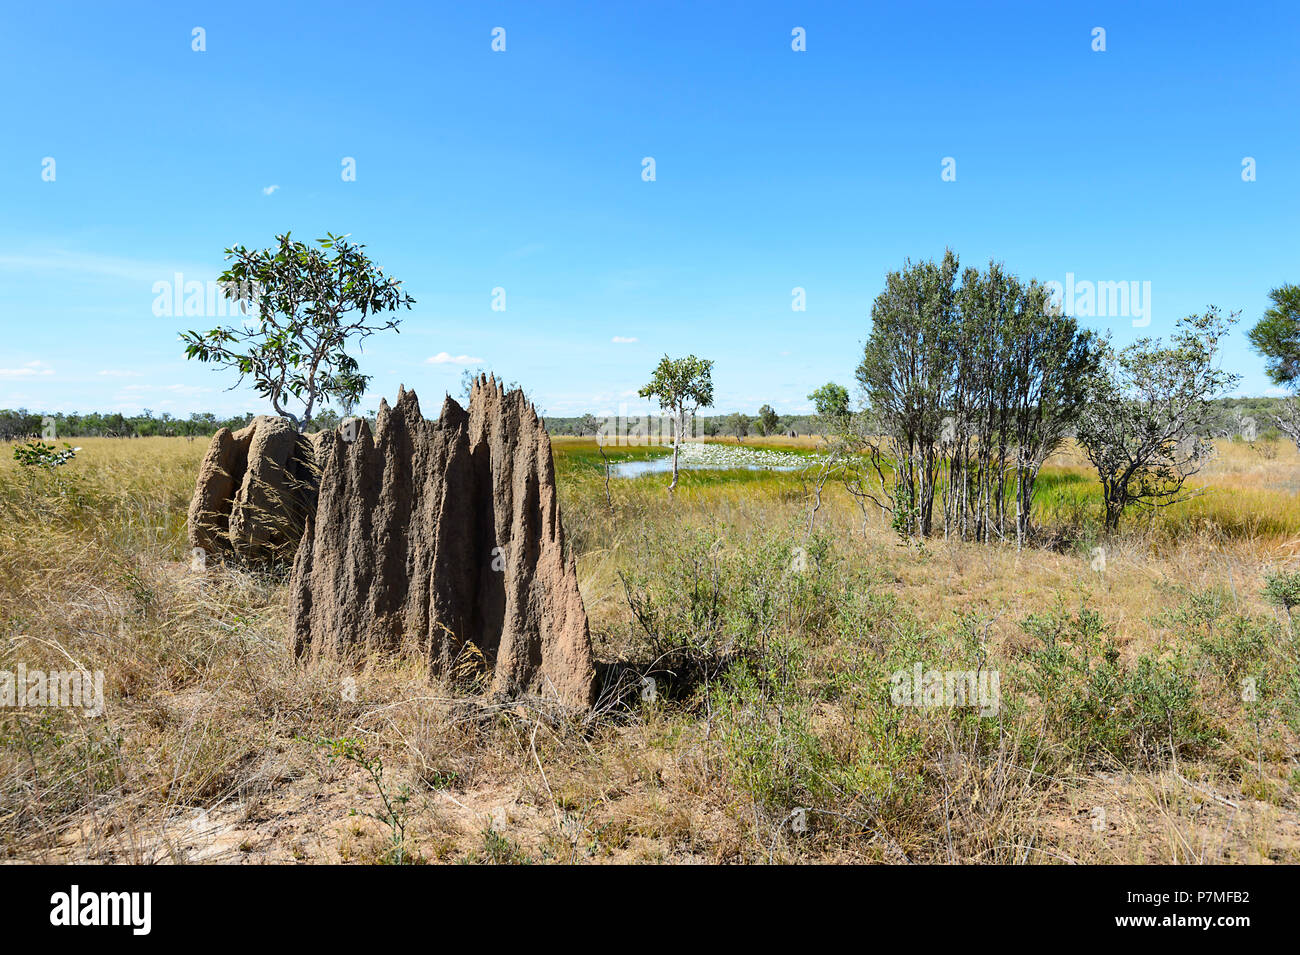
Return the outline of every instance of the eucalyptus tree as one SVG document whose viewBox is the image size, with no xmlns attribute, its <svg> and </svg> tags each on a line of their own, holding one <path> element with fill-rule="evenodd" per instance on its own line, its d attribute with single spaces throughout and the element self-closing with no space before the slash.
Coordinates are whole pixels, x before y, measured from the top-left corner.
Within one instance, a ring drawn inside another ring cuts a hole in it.
<svg viewBox="0 0 1300 955">
<path fill-rule="evenodd" d="M 850 395 L 846 388 L 832 381 L 829 381 L 809 394 L 807 398 L 814 403 L 815 412 L 825 426 L 830 426 L 833 430 L 835 424 L 850 415 Z"/>
<path fill-rule="evenodd" d="M 967 267 L 957 285 L 958 259 L 950 250 L 941 261 L 911 264 L 887 277 L 886 288 L 873 304 L 871 333 L 856 375 L 868 402 L 869 420 L 882 437 L 874 443 L 863 434 L 863 421 L 836 431 L 852 434 L 890 501 L 895 527 L 908 536 L 929 536 L 940 519 L 944 534 L 979 540 L 1014 538 L 1021 543 L 1029 536 L 1035 483 L 1045 460 L 1058 448 L 1083 409 L 1089 373 L 1099 359 L 1097 341 L 1051 303 L 1046 287 L 1035 281 L 1024 283 L 995 262 L 985 272 Z M 860 468 L 854 470 L 858 499 L 865 499 Z M 941 491 L 941 508 L 936 518 L 935 497 Z"/>
<path fill-rule="evenodd" d="M 1274 425 L 1300 449 L 1300 397 L 1293 393 L 1281 399 L 1273 416 Z"/>
<path fill-rule="evenodd" d="M 1043 464 L 1061 445 L 1084 408 L 1088 378 L 1100 359 L 1097 338 L 1052 304 L 1047 287 L 1034 280 L 1024 283 L 997 263 L 990 263 L 986 273 L 967 269 L 959 295 L 959 346 L 945 447 L 949 467 L 945 503 L 945 530 L 974 539 L 1008 538 L 1013 531 L 1018 544 L 1029 536 L 1035 485 Z"/>
<path fill-rule="evenodd" d="M 276 413 L 292 422 L 301 433 L 312 425 L 317 406 L 332 398 L 347 411 L 354 407 L 369 382 L 348 347 L 380 331 L 396 330 L 401 320 L 389 314 L 412 306 L 415 300 L 368 258 L 362 244 L 350 242 L 347 235 L 328 234 L 313 245 L 293 240 L 289 233 L 277 236 L 275 247 L 255 251 L 239 244 L 224 251 L 231 264 L 218 278 L 225 298 L 242 302 L 249 314 L 241 324 L 181 333 L 187 358 L 234 369 L 239 375 L 232 389 L 251 376 L 255 391 L 267 399 Z"/>
<path fill-rule="evenodd" d="M 737 438 L 737 442 L 741 443 L 748 434 L 751 423 L 751 419 L 743 413 L 739 412 L 735 412 L 727 416 L 725 425 L 728 432 Z"/>
<path fill-rule="evenodd" d="M 712 407 L 714 390 L 711 374 L 714 361 L 698 358 L 692 354 L 680 359 L 672 359 L 665 355 L 656 368 L 650 381 L 639 390 L 640 397 L 657 399 L 662 410 L 671 412 L 673 424 L 672 480 L 667 489 L 671 492 L 677 487 L 679 454 L 682 436 L 688 420 L 694 417 L 700 408 Z"/>
<path fill-rule="evenodd" d="M 1065 316 L 1050 300 L 1048 289 L 1036 281 L 1021 289 L 1017 310 L 1005 338 L 1007 388 L 999 393 L 1006 398 L 1009 439 L 1006 444 L 1014 448 L 1014 491 L 1016 542 L 1022 545 L 1029 537 L 1034 491 L 1041 468 L 1071 434 L 1090 399 L 1089 387 L 1099 366 L 1102 342 L 1090 331 L 1080 330 L 1072 317 Z"/>
<path fill-rule="evenodd" d="M 893 471 L 892 504 L 898 529 L 912 536 L 928 536 L 931 532 L 934 494 L 940 465 L 939 443 L 944 423 L 945 403 L 950 396 L 955 358 L 956 301 L 954 284 L 958 269 L 957 255 L 948 250 L 940 262 L 906 263 L 904 269 L 887 274 L 885 289 L 872 304 L 872 329 L 855 375 L 888 442 Z"/>
</svg>

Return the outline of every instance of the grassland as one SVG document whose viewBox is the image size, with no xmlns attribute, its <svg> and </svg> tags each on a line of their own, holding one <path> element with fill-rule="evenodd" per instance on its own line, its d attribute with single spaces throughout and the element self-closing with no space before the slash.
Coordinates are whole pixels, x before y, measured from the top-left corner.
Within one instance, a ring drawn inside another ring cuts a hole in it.
<svg viewBox="0 0 1300 955">
<path fill-rule="evenodd" d="M 1223 443 L 1190 502 L 1128 518 L 1117 538 L 1100 537 L 1098 489 L 1077 453 L 1063 453 L 1045 470 L 1037 515 L 1044 544 L 1020 550 L 939 540 L 905 547 L 880 514 L 864 522 L 850 500 L 831 489 L 808 534 L 807 482 L 798 472 L 716 471 L 687 473 L 670 499 L 662 474 L 608 484 L 594 440 L 555 439 L 556 465 L 569 544 L 576 555 L 604 692 L 596 712 L 572 723 L 474 702 L 474 673 L 432 683 L 416 656 L 303 666 L 288 652 L 284 574 L 189 566 L 183 521 L 204 441 L 83 439 L 76 460 L 52 475 L 18 467 L 0 446 L 0 670 L 83 667 L 107 673 L 103 716 L 65 709 L 0 709 L 0 850 L 9 860 L 328 862 L 771 861 L 972 862 L 1292 862 L 1300 860 L 1300 657 L 1291 620 L 1261 597 L 1266 574 L 1293 566 L 1300 541 L 1300 459 L 1291 445 Z M 967 707 L 897 705 L 891 698 L 891 675 L 919 663 L 936 671 L 998 671 L 1002 702 L 995 716 Z M 745 444 L 815 451 L 815 439 L 747 439 Z M 614 448 L 610 457 L 663 452 Z"/>
</svg>

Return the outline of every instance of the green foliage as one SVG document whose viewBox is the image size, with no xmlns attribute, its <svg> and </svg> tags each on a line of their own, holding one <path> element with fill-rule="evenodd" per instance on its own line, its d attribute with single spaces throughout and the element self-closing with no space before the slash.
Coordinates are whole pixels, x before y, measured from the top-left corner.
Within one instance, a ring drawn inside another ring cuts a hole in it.
<svg viewBox="0 0 1300 955">
<path fill-rule="evenodd" d="M 253 251 L 239 244 L 225 251 L 233 263 L 220 277 L 225 296 L 255 306 L 255 315 L 243 324 L 181 333 L 187 357 L 238 371 L 236 386 L 251 375 L 256 392 L 269 400 L 276 413 L 292 421 L 302 431 L 309 429 L 318 400 L 333 399 L 348 413 L 363 393 L 370 378 L 360 373 L 357 361 L 347 351 L 349 345 L 382 330 L 397 329 L 401 319 L 375 320 L 374 316 L 413 306 L 414 300 L 368 258 L 362 245 L 332 233 L 317 241 L 319 249 L 292 239 L 289 233 L 277 236 L 277 247 Z M 303 405 L 300 416 L 289 411 L 290 399 Z"/>
<path fill-rule="evenodd" d="M 1098 613 L 1083 608 L 1076 614 L 1055 612 L 1029 616 L 1022 628 L 1041 643 L 1025 652 L 1020 676 L 1026 689 L 1037 698 L 1048 732 L 1084 765 L 1133 764 L 1149 762 L 1160 753 L 1195 755 L 1204 752 L 1219 735 L 1200 708 L 1197 689 L 1188 659 L 1178 652 L 1164 656 L 1142 655 L 1126 664 Z"/>
<path fill-rule="evenodd" d="M 1262 785 L 1262 763 L 1266 740 L 1284 723 L 1293 733 L 1300 730 L 1300 665 L 1294 640 L 1286 639 L 1275 619 L 1256 617 L 1238 609 L 1230 593 L 1218 588 L 1190 594 L 1184 605 L 1159 615 L 1158 621 L 1178 632 L 1189 632 L 1198 665 L 1211 691 L 1217 687 L 1220 704 L 1226 716 L 1225 727 L 1230 734 L 1224 754 L 1239 772 L 1256 775 Z M 1277 601 L 1295 600 L 1296 575 L 1281 574 L 1272 576 Z"/>
<path fill-rule="evenodd" d="M 784 539 L 731 542 L 717 533 L 701 530 L 686 530 L 674 547 L 649 532 L 641 541 L 643 552 L 661 554 L 653 571 L 636 569 L 621 573 L 627 601 L 638 626 L 648 660 L 657 662 L 657 667 L 685 679 L 722 658 L 748 653 L 760 646 L 774 624 L 778 593 L 792 563 L 792 545 Z M 651 567 L 650 560 L 638 562 L 639 567 Z"/>
<path fill-rule="evenodd" d="M 406 853 L 406 832 L 409 820 L 408 806 L 412 795 L 410 787 L 405 785 L 393 793 L 384 780 L 384 766 L 381 757 L 368 755 L 361 740 L 349 737 L 320 738 L 315 745 L 325 751 L 330 763 L 340 760 L 352 763 L 363 770 L 376 788 L 380 809 L 373 811 L 351 809 L 351 815 L 360 815 L 374 820 L 388 827 L 390 836 L 390 846 L 386 860 L 398 865 L 419 860 L 410 858 Z"/>
<path fill-rule="evenodd" d="M 344 418 L 331 407 L 326 407 L 315 414 L 311 427 L 315 431 L 332 431 L 336 429 Z"/>
<path fill-rule="evenodd" d="M 65 442 L 61 450 L 52 445 L 39 440 L 32 440 L 14 448 L 14 458 L 24 467 L 39 467 L 49 470 L 57 469 L 72 460 L 80 448 L 74 448 Z"/>
<path fill-rule="evenodd" d="M 894 498 L 890 524 L 891 528 L 899 537 L 900 543 L 905 544 L 912 542 L 914 530 L 918 525 L 921 513 L 915 499 L 915 492 L 909 484 L 899 483 L 893 488 Z"/>
<path fill-rule="evenodd" d="M 1105 528 L 1116 530 L 1123 512 L 1131 505 L 1164 506 L 1178 502 L 1186 480 L 1199 469 L 1213 449 L 1203 436 L 1212 414 L 1211 401 L 1233 387 L 1241 376 L 1223 371 L 1218 364 L 1219 344 L 1236 320 L 1237 312 L 1225 317 L 1212 305 L 1205 313 L 1180 319 L 1169 345 L 1143 338 L 1116 354 L 1108 350 L 1103 368 L 1092 381 L 1093 396 L 1077 426 L 1077 439 L 1097 471 L 1103 488 Z"/>
<path fill-rule="evenodd" d="M 672 411 L 675 415 L 692 414 L 699 408 L 712 406 L 714 393 L 711 373 L 714 362 L 691 355 L 678 359 L 672 359 L 665 355 L 656 368 L 649 383 L 639 389 L 638 394 L 644 398 L 656 398 L 665 410 Z"/>
<path fill-rule="evenodd" d="M 1211 626 L 1198 642 L 1198 648 L 1215 671 L 1229 681 L 1237 681 L 1246 676 L 1260 677 L 1269 667 L 1271 637 L 1269 633 L 1253 619 L 1245 615 L 1231 614 Z"/>
<path fill-rule="evenodd" d="M 1254 349 L 1267 359 L 1266 370 L 1272 382 L 1281 385 L 1292 385 L 1300 378 L 1300 285 L 1288 284 L 1271 290 L 1269 295 L 1273 303 L 1260 320 L 1247 334 Z"/>
<path fill-rule="evenodd" d="M 781 655 L 766 655 L 756 661 L 740 661 L 713 691 L 712 707 L 718 714 L 719 735 L 733 781 L 760 805 L 774 811 L 829 802 L 836 795 L 827 783 L 836 770 L 836 759 L 812 730 L 810 701 L 798 692 L 798 681 L 790 671 L 802 667 L 799 643 L 789 642 Z"/>
<path fill-rule="evenodd" d="M 815 390 L 806 397 L 813 402 L 817 415 L 828 422 L 832 422 L 848 416 L 850 396 L 848 390 L 832 381 L 825 384 Z"/>
<path fill-rule="evenodd" d="M 1282 608 L 1289 614 L 1293 607 L 1300 605 L 1300 571 L 1280 571 L 1266 576 L 1263 595 L 1270 604 Z"/>
<path fill-rule="evenodd" d="M 779 417 L 772 407 L 765 403 L 759 410 L 757 422 L 761 435 L 773 435 L 777 430 L 779 422 Z"/>
<path fill-rule="evenodd" d="M 877 650 L 841 648 L 834 660 L 815 662 L 825 633 L 842 626 L 846 632 L 860 632 L 863 611 L 874 618 L 880 607 L 856 598 L 857 591 L 831 572 L 835 563 L 828 550 L 802 577 L 799 587 L 785 598 L 795 605 L 805 601 L 823 608 L 825 618 L 805 617 L 803 627 L 779 628 L 760 650 L 737 660 L 711 688 L 710 703 L 730 780 L 752 797 L 757 807 L 776 819 L 798 807 L 810 808 L 813 819 L 862 820 L 884 811 L 902 811 L 923 790 L 927 728 L 914 712 L 889 703 L 886 672 Z M 828 724 L 817 719 L 824 702 L 837 701 L 848 722 Z M 915 648 L 900 629 L 901 645 L 891 646 L 891 657 L 914 659 Z"/>
<path fill-rule="evenodd" d="M 958 286 L 959 258 L 949 249 L 939 262 L 910 263 L 886 276 L 886 287 L 873 302 L 871 330 L 856 375 L 881 439 L 865 441 L 870 456 L 889 461 L 889 470 L 877 469 L 885 497 L 910 502 L 908 534 L 925 538 L 940 519 L 946 533 L 982 540 L 1027 537 L 1035 484 L 1041 466 L 1064 439 L 1086 400 L 1086 383 L 1097 354 L 1093 336 L 1051 304 L 1047 288 L 1035 281 L 1024 283 L 995 262 L 984 272 L 966 268 Z M 935 499 L 945 475 L 943 511 L 935 515 Z"/>
<path fill-rule="evenodd" d="M 832 538 L 816 534 L 795 545 L 785 533 L 729 535 L 721 531 L 691 530 L 675 549 L 659 538 L 646 538 L 632 563 L 646 571 L 623 575 L 644 645 L 638 652 L 678 678 L 676 685 L 659 677 L 659 700 L 708 713 L 710 730 L 719 745 L 727 778 L 754 801 L 754 810 L 775 825 L 795 808 L 809 808 L 810 824 L 861 827 L 873 812 L 901 810 L 923 789 L 926 728 L 915 713 L 890 704 L 881 634 L 899 634 L 898 657 L 914 660 L 913 631 L 903 625 L 889 596 L 870 588 L 870 570 L 850 567 L 837 556 Z M 827 712 L 843 713 L 843 719 L 825 723 Z"/>
<path fill-rule="evenodd" d="M 9 440 L 42 433 L 46 424 L 52 422 L 54 433 L 63 436 L 130 437 L 210 435 L 223 426 L 235 430 L 245 426 L 253 418 L 251 414 L 222 419 L 211 413 L 195 412 L 185 419 L 177 418 L 166 412 L 155 415 L 148 409 L 137 415 L 124 415 L 118 412 L 63 413 L 58 411 L 48 415 L 35 414 L 22 409 L 2 409 L 0 413 L 0 440 Z"/>
<path fill-rule="evenodd" d="M 742 413 L 737 412 L 730 415 L 726 418 L 726 431 L 737 438 L 745 438 L 749 433 L 751 422 L 750 417 Z"/>
<path fill-rule="evenodd" d="M 488 825 L 481 834 L 482 843 L 480 851 L 471 853 L 466 861 L 472 864 L 505 865 L 528 865 L 533 861 L 520 847 L 503 834 Z"/>
<path fill-rule="evenodd" d="M 661 408 L 672 413 L 674 430 L 672 479 L 668 489 L 674 491 L 678 482 L 678 463 L 677 452 L 689 418 L 693 417 L 700 408 L 713 406 L 714 388 L 711 374 L 714 361 L 697 358 L 693 354 L 679 359 L 672 359 L 665 355 L 656 368 L 649 383 L 640 388 L 638 394 L 644 398 L 657 398 Z"/>
</svg>

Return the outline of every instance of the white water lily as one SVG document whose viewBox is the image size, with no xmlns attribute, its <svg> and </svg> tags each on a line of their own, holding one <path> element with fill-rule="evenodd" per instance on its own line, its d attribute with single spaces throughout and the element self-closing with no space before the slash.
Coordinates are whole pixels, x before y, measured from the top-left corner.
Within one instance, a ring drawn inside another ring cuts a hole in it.
<svg viewBox="0 0 1300 955">
<path fill-rule="evenodd" d="M 679 455 L 680 466 L 687 470 L 725 470 L 729 469 L 794 471 L 820 463 L 822 455 L 801 454 L 764 448 L 751 448 L 720 444 L 691 442 L 682 445 Z M 666 457 L 619 463 L 615 465 L 613 473 L 618 476 L 633 477 L 665 470 Z"/>
<path fill-rule="evenodd" d="M 719 444 L 703 443 L 687 443 L 681 449 L 680 458 L 683 466 L 710 469 L 744 468 L 749 469 L 798 469 L 816 462 L 816 456 L 763 448 L 749 448 Z"/>
</svg>

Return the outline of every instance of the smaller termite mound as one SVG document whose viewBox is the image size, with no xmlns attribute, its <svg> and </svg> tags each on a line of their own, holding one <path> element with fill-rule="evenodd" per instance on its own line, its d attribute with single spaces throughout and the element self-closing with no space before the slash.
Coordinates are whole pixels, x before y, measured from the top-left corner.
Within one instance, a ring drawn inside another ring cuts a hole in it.
<svg viewBox="0 0 1300 955">
<path fill-rule="evenodd" d="M 318 481 L 314 452 L 323 435 L 302 436 L 283 418 L 259 415 L 237 432 L 223 427 L 216 432 L 201 466 L 188 514 L 188 536 L 190 545 L 212 555 L 233 555 L 250 562 L 290 561 L 295 553 L 309 514 L 315 505 Z"/>
</svg>

